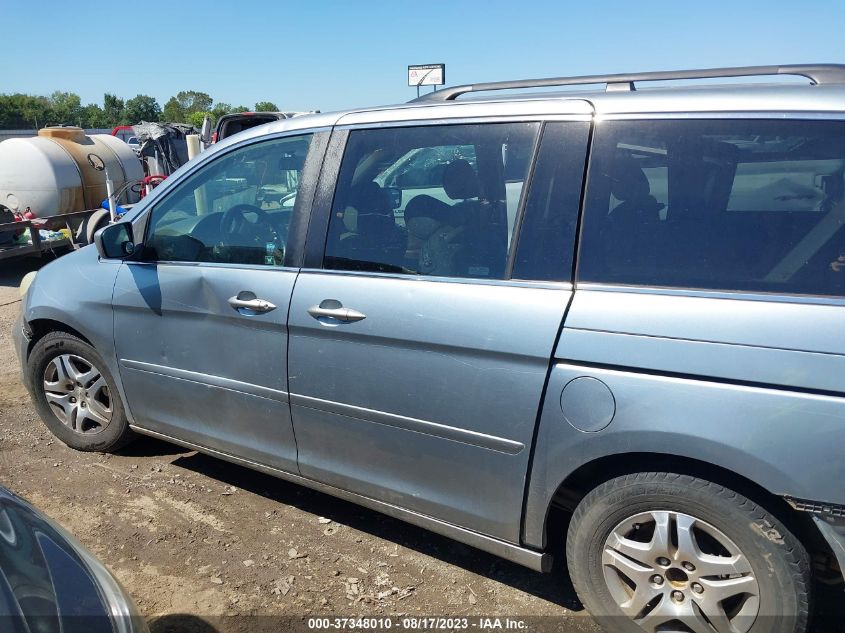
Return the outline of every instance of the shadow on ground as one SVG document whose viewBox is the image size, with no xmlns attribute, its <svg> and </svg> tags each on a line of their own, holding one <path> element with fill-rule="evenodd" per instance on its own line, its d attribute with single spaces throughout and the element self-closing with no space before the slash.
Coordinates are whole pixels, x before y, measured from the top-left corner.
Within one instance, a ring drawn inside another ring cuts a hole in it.
<svg viewBox="0 0 845 633">
<path fill-rule="evenodd" d="M 119 455 L 127 457 L 160 457 L 193 453 L 193 451 L 172 443 L 167 442 L 148 436 L 140 436 L 118 452 Z"/>
<path fill-rule="evenodd" d="M 556 547 L 553 552 L 556 563 L 551 574 L 541 574 L 412 525 L 322 493 L 250 469 L 199 453 L 192 452 L 174 460 L 173 465 L 195 472 L 279 503 L 289 505 L 314 515 L 326 517 L 333 521 L 438 559 L 444 562 L 500 582 L 573 611 L 583 611 L 583 606 L 578 599 L 570 582 L 562 550 Z M 815 594 L 817 598 L 812 633 L 839 633 L 845 618 L 845 603 L 842 599 L 842 584 L 834 586 L 820 586 Z M 176 454 L 186 450 L 160 441 L 146 438 L 140 443 L 138 455 Z M 565 526 L 560 526 L 555 532 L 565 534 Z M 153 633 L 159 633 L 159 629 L 153 629 Z M 562 536 L 559 545 L 563 544 Z"/>
<path fill-rule="evenodd" d="M 400 545 L 472 572 L 498 581 L 574 611 L 582 611 L 583 607 L 577 598 L 568 577 L 565 565 L 559 563 L 551 574 L 541 574 L 412 525 L 322 493 L 255 471 L 198 453 L 174 459 L 173 465 L 193 471 L 282 504 L 289 505 L 314 515 L 326 517 L 338 523 Z M 562 555 L 557 552 L 556 560 L 561 561 Z"/>
<path fill-rule="evenodd" d="M 151 633 L 218 633 L 218 629 L 207 621 L 197 616 L 186 614 L 168 614 L 168 615 L 157 617 L 150 620 L 148 624 Z"/>
<path fill-rule="evenodd" d="M 0 268 L 0 287 L 17 288 L 20 284 L 22 278 L 28 272 L 36 270 L 50 262 L 53 258 L 49 255 L 46 255 L 42 258 L 32 257 L 23 257 L 19 259 L 4 260 Z"/>
</svg>

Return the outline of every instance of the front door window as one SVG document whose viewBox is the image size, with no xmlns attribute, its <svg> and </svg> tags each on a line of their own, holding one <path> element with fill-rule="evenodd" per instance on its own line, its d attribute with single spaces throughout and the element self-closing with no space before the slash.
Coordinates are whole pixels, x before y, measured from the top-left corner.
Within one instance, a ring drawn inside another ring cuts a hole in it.
<svg viewBox="0 0 845 633">
<path fill-rule="evenodd" d="M 291 218 L 296 200 L 300 175 L 309 146 L 310 134 L 261 142 L 237 149 L 209 163 L 186 180 L 152 210 L 148 237 L 145 242 L 145 259 L 156 261 L 185 262 L 201 262 L 266 266 L 282 266 Z"/>
</svg>

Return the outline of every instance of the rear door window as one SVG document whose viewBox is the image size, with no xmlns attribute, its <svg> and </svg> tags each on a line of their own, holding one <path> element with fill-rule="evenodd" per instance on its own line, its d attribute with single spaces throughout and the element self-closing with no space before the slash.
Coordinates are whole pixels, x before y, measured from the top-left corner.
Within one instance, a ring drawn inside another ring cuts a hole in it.
<svg viewBox="0 0 845 633">
<path fill-rule="evenodd" d="M 328 269 L 490 279 L 504 279 L 519 200 L 540 124 L 536 123 L 501 123 L 356 130 L 350 133 L 335 192 L 323 265 Z"/>
<path fill-rule="evenodd" d="M 845 185 L 845 123 L 822 121 L 719 120 L 676 120 L 668 121 L 605 121 L 597 125 L 587 193 L 579 275 L 581 281 L 670 287 L 800 294 L 842 295 L 845 290 Z"/>
</svg>

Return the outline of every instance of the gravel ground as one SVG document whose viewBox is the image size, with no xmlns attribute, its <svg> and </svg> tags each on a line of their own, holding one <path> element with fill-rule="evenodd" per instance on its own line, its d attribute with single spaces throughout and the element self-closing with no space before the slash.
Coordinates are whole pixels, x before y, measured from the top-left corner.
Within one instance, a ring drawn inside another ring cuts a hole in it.
<svg viewBox="0 0 845 633">
<path fill-rule="evenodd" d="M 53 438 L 38 418 L 20 381 L 9 332 L 20 308 L 16 290 L 22 275 L 38 265 L 35 260 L 0 265 L 0 483 L 25 497 L 72 532 L 112 570 L 149 619 L 152 632 L 192 630 L 204 632 L 254 630 L 261 620 L 278 630 L 281 619 L 242 616 L 393 616 L 468 616 L 553 616 L 544 621 L 560 631 L 598 631 L 575 597 L 562 565 L 554 574 L 543 575 L 371 511 L 277 479 L 156 440 L 142 438 L 116 456 L 75 452 Z"/>
<path fill-rule="evenodd" d="M 307 630 L 307 617 L 391 617 L 395 628 L 403 616 L 467 616 L 470 628 L 484 628 L 482 618 L 532 617 L 530 630 L 599 633 L 598 629 L 577 600 L 561 563 L 552 574 L 542 575 L 388 517 L 269 476 L 149 438 L 141 438 L 117 455 L 77 453 L 53 438 L 39 420 L 21 383 L 9 331 L 20 309 L 17 288 L 23 275 L 39 265 L 37 260 L 0 263 L 0 483 L 28 499 L 72 532 L 113 571 L 149 620 L 151 633 Z M 814 633 L 833 633 L 845 630 L 841 586 L 821 588 Z"/>
</svg>

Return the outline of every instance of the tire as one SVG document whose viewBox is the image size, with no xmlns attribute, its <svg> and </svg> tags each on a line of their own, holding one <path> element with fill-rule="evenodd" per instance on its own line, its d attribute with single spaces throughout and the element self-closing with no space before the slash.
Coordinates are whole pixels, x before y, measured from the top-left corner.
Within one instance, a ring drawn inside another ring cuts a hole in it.
<svg viewBox="0 0 845 633">
<path fill-rule="evenodd" d="M 89 215 L 84 217 L 80 223 L 76 233 L 76 241 L 84 245 L 92 244 L 94 234 L 100 228 L 107 225 L 109 221 L 110 215 L 108 209 L 98 209 Z"/>
<path fill-rule="evenodd" d="M 94 234 L 101 228 L 109 224 L 110 216 L 110 212 L 105 209 L 101 209 L 92 214 L 87 220 L 86 227 L 86 239 L 88 244 L 94 244 Z"/>
<path fill-rule="evenodd" d="M 610 633 L 627 633 L 661 630 L 719 633 L 733 630 L 742 633 L 804 633 L 808 624 L 811 587 L 810 561 L 804 546 L 774 516 L 747 498 L 720 485 L 691 476 L 654 471 L 618 477 L 598 486 L 583 499 L 574 512 L 567 535 L 566 552 L 570 575 L 579 598 L 596 621 Z M 727 569 L 739 573 L 719 574 Z"/>
<path fill-rule="evenodd" d="M 77 337 L 65 332 L 51 332 L 36 342 L 27 362 L 27 381 L 35 408 L 48 429 L 61 441 L 72 448 L 82 451 L 113 452 L 124 446 L 134 438 L 114 380 L 102 358 L 94 348 Z"/>
</svg>

